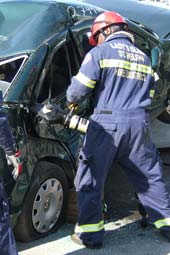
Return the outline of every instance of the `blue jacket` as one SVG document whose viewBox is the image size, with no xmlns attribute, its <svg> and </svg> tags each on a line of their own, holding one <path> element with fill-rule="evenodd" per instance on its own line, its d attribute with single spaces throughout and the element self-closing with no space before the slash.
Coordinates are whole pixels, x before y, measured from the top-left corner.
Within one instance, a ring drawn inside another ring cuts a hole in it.
<svg viewBox="0 0 170 255">
<path fill-rule="evenodd" d="M 92 94 L 93 94 L 94 113 L 98 113 L 108 111 L 120 111 L 146 108 L 150 106 L 152 97 L 154 93 L 154 88 L 155 82 L 150 60 L 148 56 L 146 55 L 133 44 L 127 32 L 117 32 L 117 33 L 110 35 L 103 44 L 97 46 L 87 53 L 77 75 L 73 77 L 70 85 L 67 91 L 67 101 L 74 103 L 80 103 L 83 99 Z"/>
<path fill-rule="evenodd" d="M 11 131 L 8 121 L 7 116 L 3 110 L 2 105 L 3 99 L 2 92 L 0 89 L 0 145 L 5 151 L 9 155 L 14 153 L 15 151 L 15 142 L 13 137 Z"/>
</svg>

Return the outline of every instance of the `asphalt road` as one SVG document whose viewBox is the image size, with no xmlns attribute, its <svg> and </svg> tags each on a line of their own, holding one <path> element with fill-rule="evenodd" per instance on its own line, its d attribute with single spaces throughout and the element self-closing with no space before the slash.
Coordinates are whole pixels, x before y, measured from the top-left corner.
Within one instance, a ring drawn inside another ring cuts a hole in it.
<svg viewBox="0 0 170 255">
<path fill-rule="evenodd" d="M 119 255 L 170 255 L 170 244 L 154 229 L 150 227 L 145 229 L 141 228 L 139 221 L 140 221 L 140 216 L 138 212 L 133 190 L 119 166 L 115 165 L 115 169 L 114 174 L 110 174 L 107 182 L 105 195 L 108 205 L 108 216 L 109 220 L 105 225 L 106 231 L 103 249 L 99 250 L 91 250 L 75 244 L 71 241 L 70 236 L 74 229 L 74 224 L 64 224 L 58 232 L 50 235 L 48 237 L 29 243 L 16 243 L 19 251 L 19 255 L 88 255 L 102 254 L 111 255 L 109 254 Z M 164 149 L 160 151 L 161 158 L 164 164 L 164 174 L 166 183 L 170 192 L 170 149 Z"/>
</svg>

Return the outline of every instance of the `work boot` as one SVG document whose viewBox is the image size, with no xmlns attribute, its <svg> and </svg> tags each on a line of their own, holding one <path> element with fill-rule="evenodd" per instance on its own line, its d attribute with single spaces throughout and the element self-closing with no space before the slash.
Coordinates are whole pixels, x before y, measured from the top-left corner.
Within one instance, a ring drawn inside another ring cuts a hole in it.
<svg viewBox="0 0 170 255">
<path fill-rule="evenodd" d="M 87 248 L 94 249 L 98 249 L 102 248 L 102 242 L 93 243 L 89 241 L 84 241 L 79 238 L 76 234 L 72 234 L 71 237 L 72 241 L 79 245 L 83 245 L 87 247 Z"/>
<path fill-rule="evenodd" d="M 161 230 L 160 228 L 160 231 L 161 235 L 165 237 L 168 241 L 169 243 L 170 241 L 170 230 L 167 230 L 162 228 Z"/>
</svg>

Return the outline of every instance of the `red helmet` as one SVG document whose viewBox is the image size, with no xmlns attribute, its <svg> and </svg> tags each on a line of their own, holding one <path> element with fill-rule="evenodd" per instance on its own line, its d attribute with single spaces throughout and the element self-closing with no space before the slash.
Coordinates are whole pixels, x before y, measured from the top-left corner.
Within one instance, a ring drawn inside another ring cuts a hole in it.
<svg viewBox="0 0 170 255">
<path fill-rule="evenodd" d="M 89 43 L 93 46 L 97 45 L 97 43 L 95 39 L 95 35 L 102 29 L 110 25 L 115 24 L 123 24 L 127 25 L 127 23 L 121 15 L 115 12 L 109 11 L 105 11 L 107 12 L 104 12 L 98 16 L 96 18 L 93 23 L 91 31 L 91 37 L 89 39 Z"/>
</svg>

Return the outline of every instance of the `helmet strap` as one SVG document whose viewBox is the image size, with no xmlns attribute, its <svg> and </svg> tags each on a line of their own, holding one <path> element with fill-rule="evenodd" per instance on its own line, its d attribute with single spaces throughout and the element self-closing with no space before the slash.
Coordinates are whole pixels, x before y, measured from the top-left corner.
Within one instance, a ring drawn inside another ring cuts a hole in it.
<svg viewBox="0 0 170 255">
<path fill-rule="evenodd" d="M 104 39 L 105 41 L 106 39 L 109 35 L 102 30 L 101 33 L 103 35 Z"/>
<path fill-rule="evenodd" d="M 110 36 L 113 33 L 112 30 L 110 30 L 111 32 L 109 34 L 105 32 L 106 27 L 105 29 L 101 29 L 100 32 L 103 35 L 105 41 L 109 35 Z M 110 29 L 111 29 L 111 28 Z"/>
</svg>

